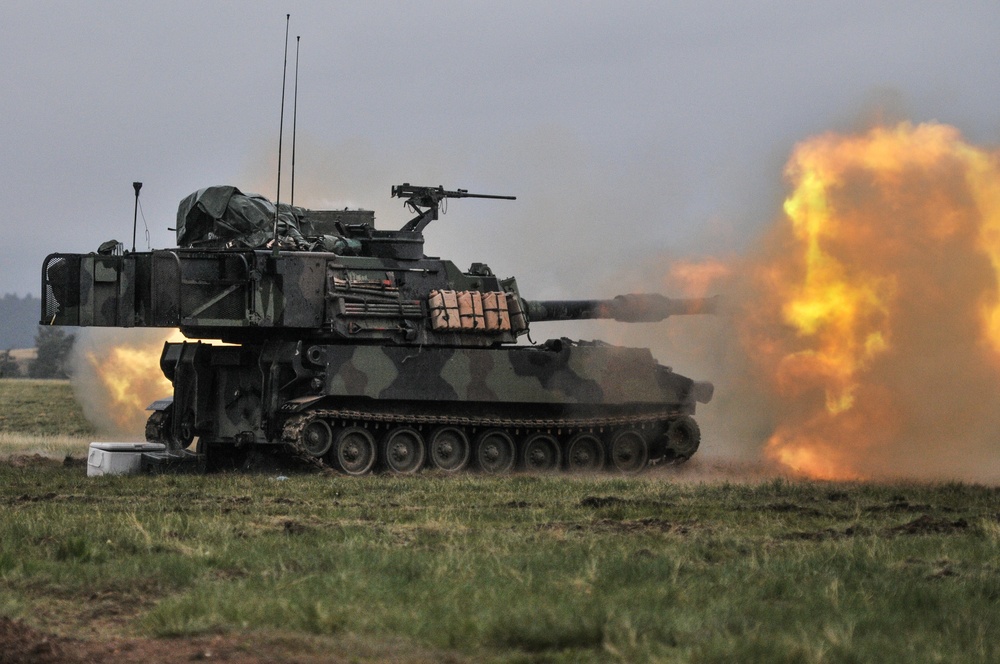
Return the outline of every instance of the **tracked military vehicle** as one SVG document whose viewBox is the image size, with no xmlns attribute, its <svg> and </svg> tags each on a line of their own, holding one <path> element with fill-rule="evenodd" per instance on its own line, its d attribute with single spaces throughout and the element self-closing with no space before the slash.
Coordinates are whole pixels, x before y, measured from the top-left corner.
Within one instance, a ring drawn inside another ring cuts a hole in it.
<svg viewBox="0 0 1000 664">
<path fill-rule="evenodd" d="M 697 451 L 701 434 L 693 417 L 696 405 L 711 400 L 713 385 L 684 377 L 657 363 L 647 349 L 617 347 L 604 343 L 553 339 L 537 345 L 517 344 L 535 322 L 599 318 L 640 323 L 713 310 L 712 299 L 672 299 L 656 294 L 622 295 L 609 300 L 537 301 L 522 298 L 515 278 L 499 278 L 482 262 L 463 272 L 451 261 L 425 256 L 423 232 L 447 198 L 505 198 L 405 184 L 391 188 L 417 215 L 399 230 L 376 230 L 372 211 L 316 211 L 275 204 L 231 187 L 209 187 L 182 200 L 177 217 L 177 248 L 135 253 L 107 242 L 98 253 L 48 255 L 42 268 L 42 325 L 179 328 L 190 341 L 164 344 L 159 366 L 173 385 L 173 394 L 152 404 L 145 437 L 176 451 L 195 445 L 199 460 L 208 468 L 237 467 L 249 452 L 267 447 L 295 452 L 354 476 L 380 469 L 408 474 L 429 466 L 450 473 L 472 468 L 487 473 L 560 470 L 636 472 L 654 462 L 683 462 Z"/>
</svg>

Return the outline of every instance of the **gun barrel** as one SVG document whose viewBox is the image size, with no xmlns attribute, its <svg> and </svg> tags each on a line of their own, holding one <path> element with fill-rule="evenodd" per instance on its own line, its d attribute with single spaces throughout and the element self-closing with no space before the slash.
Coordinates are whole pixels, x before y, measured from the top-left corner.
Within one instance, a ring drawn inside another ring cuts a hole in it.
<svg viewBox="0 0 1000 664">
<path fill-rule="evenodd" d="M 657 294 L 629 294 L 617 296 L 609 300 L 575 300 L 525 301 L 528 318 L 531 322 L 536 322 L 591 319 L 611 319 L 621 322 L 658 322 L 675 315 L 713 314 L 716 310 L 718 305 L 718 296 L 703 298 L 670 298 Z"/>
<path fill-rule="evenodd" d="M 477 194 L 469 193 L 464 190 L 459 190 L 456 192 L 445 192 L 447 197 L 462 198 L 474 198 L 491 199 L 512 200 L 516 200 L 516 196 L 502 195 L 495 195 Z"/>
<path fill-rule="evenodd" d="M 466 189 L 446 190 L 441 186 L 417 186 L 407 183 L 391 186 L 391 197 L 410 197 L 421 200 L 417 204 L 426 207 L 433 205 L 437 201 L 447 198 L 472 198 L 516 200 L 516 196 L 482 194 L 470 193 Z"/>
</svg>

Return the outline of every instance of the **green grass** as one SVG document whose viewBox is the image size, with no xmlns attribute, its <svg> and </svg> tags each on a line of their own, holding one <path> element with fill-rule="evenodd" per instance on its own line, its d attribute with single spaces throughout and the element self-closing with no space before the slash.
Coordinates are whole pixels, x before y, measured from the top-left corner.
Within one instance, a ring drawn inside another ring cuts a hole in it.
<svg viewBox="0 0 1000 664">
<path fill-rule="evenodd" d="M 38 436 L 92 436 L 95 429 L 85 419 L 81 409 L 74 397 L 69 381 L 64 380 L 8 379 L 0 379 L 0 434 L 22 434 Z"/>
<path fill-rule="evenodd" d="M 22 456 L 32 456 L 36 455 L 60 460 L 69 457 L 80 459 L 85 458 L 88 452 L 89 444 L 94 437 L 84 437 L 49 435 L 31 435 L 12 433 L 0 433 L 0 459 Z"/>
<path fill-rule="evenodd" d="M 86 638 L 126 635 L 170 638 L 225 634 L 280 634 L 294 652 L 309 652 L 320 638 L 337 645 L 342 659 L 371 659 L 369 644 L 388 644 L 393 657 L 533 662 L 621 661 L 764 662 L 985 662 L 1000 660 L 1000 488 L 958 484 L 845 484 L 784 481 L 692 483 L 659 470 L 637 477 L 380 477 L 354 478 L 308 474 L 196 475 L 87 478 L 82 463 L 63 464 L 62 456 L 84 457 L 87 439 L 55 435 L 30 415 L 38 411 L 69 419 L 62 430 L 86 430 L 66 382 L 0 381 L 5 428 L 0 433 L 0 536 L 0 616 L 19 618 L 44 631 Z"/>
<path fill-rule="evenodd" d="M 525 661 L 784 661 L 795 662 L 990 661 L 1000 657 L 1000 583 L 998 501 L 1000 490 L 968 485 L 870 485 L 773 482 L 758 484 L 678 484 L 662 473 L 638 478 L 484 477 L 353 478 L 294 475 L 283 481 L 269 475 L 85 478 L 81 469 L 50 465 L 0 469 L 0 493 L 5 515 L 0 522 L 1 613 L 37 620 L 58 605 L 78 607 L 56 611 L 50 619 L 65 626 L 98 598 L 114 597 L 137 610 L 120 628 L 159 637 L 269 629 L 377 640 L 395 638 L 476 658 Z"/>
</svg>

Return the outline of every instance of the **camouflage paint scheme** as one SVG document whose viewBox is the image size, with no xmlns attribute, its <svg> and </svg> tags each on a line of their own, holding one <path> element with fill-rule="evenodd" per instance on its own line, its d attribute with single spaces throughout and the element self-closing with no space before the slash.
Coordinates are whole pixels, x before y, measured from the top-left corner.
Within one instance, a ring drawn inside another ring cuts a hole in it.
<svg viewBox="0 0 1000 664">
<path fill-rule="evenodd" d="M 505 290 L 485 265 L 477 268 L 488 274 L 463 274 L 453 262 L 436 259 L 397 260 L 390 258 L 343 257 L 328 253 L 169 249 L 115 256 L 91 254 L 51 254 L 44 263 L 42 324 L 123 327 L 178 327 L 191 338 L 215 338 L 234 343 L 264 340 L 276 336 L 445 345 L 489 345 L 514 342 L 514 334 L 473 335 L 437 332 L 422 324 L 426 315 L 424 303 L 430 290 L 448 288 L 461 291 Z M 343 314 L 343 302 L 364 300 L 395 306 L 398 312 L 377 314 Z M 368 282 L 385 288 L 385 294 L 367 292 L 355 295 Z M 514 281 L 508 279 L 507 288 L 516 293 Z M 347 280 L 354 288 L 338 285 Z"/>
<path fill-rule="evenodd" d="M 523 301 L 514 278 L 498 279 L 486 264 L 476 263 L 463 273 L 453 262 L 424 255 L 422 228 L 435 217 L 440 196 L 462 193 L 403 185 L 419 215 L 400 231 L 375 231 L 371 215 L 354 214 L 346 224 L 344 214 L 297 211 L 304 224 L 353 255 L 311 250 L 295 251 L 193 246 L 134 253 L 51 254 L 42 266 L 42 325 L 179 328 L 189 339 L 218 339 L 235 345 L 222 347 L 198 342 L 165 343 L 160 366 L 174 386 L 174 396 L 154 403 L 146 437 L 184 447 L 194 436 L 211 444 L 281 443 L 307 424 L 301 415 L 347 408 L 404 423 L 461 417 L 475 426 L 476 419 L 528 417 L 558 423 L 565 418 L 594 422 L 617 418 L 623 427 L 650 421 L 664 436 L 682 418 L 686 450 L 696 450 L 699 434 L 692 419 L 696 402 L 707 403 L 712 397 L 712 384 L 693 381 L 656 362 L 648 350 L 561 339 L 530 347 L 515 345 L 532 322 L 603 317 L 623 321 L 659 321 L 669 316 L 710 312 L 712 299 L 677 300 L 657 295 L 623 295 L 610 300 Z M 328 424 L 314 426 L 313 437 L 348 424 L 331 414 Z"/>
<path fill-rule="evenodd" d="M 711 397 L 711 384 L 694 382 L 656 363 L 647 349 L 621 348 L 601 344 L 581 345 L 558 339 L 542 346 L 495 349 L 425 349 L 402 347 L 317 345 L 305 349 L 297 343 L 271 343 L 260 349 L 248 346 L 214 346 L 197 342 L 166 343 L 160 365 L 175 386 L 173 406 L 178 423 L 187 431 L 181 437 L 197 434 L 216 440 L 251 440 L 265 443 L 263 414 L 298 411 L 287 404 L 340 406 L 345 405 L 378 410 L 377 402 L 396 404 L 423 402 L 422 411 L 438 413 L 464 412 L 475 403 L 492 405 L 496 414 L 508 406 L 511 413 L 535 412 L 532 407 L 566 406 L 557 412 L 587 412 L 572 406 L 651 407 L 672 404 L 676 413 L 693 413 L 695 401 L 707 402 Z M 552 414 L 551 408 L 536 411 Z"/>
<path fill-rule="evenodd" d="M 324 393 L 331 396 L 362 396 L 374 399 L 522 403 L 576 403 L 609 404 L 682 402 L 690 398 L 681 385 L 662 385 L 657 376 L 664 368 L 657 365 L 648 350 L 607 346 L 576 346 L 560 341 L 556 350 L 529 348 L 479 349 L 423 349 L 406 347 L 354 346 L 329 346 L 322 348 L 328 360 Z"/>
</svg>

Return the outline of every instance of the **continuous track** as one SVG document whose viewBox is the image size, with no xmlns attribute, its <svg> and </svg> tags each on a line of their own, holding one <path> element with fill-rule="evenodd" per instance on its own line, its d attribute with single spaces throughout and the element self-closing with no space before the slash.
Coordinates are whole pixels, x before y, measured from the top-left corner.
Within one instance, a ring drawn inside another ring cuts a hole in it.
<svg viewBox="0 0 1000 664">
<path fill-rule="evenodd" d="M 290 417 L 283 427 L 282 440 L 309 461 L 352 475 L 363 475 L 378 467 L 400 474 L 414 473 L 427 466 L 451 473 L 474 468 L 485 473 L 504 473 L 519 469 L 540 472 L 570 471 L 577 472 L 608 470 L 625 473 L 639 472 L 648 465 L 663 462 L 682 463 L 695 452 L 701 437 L 695 420 L 670 409 L 641 414 L 559 419 L 545 418 L 478 417 L 439 414 L 408 414 L 347 409 L 316 409 Z"/>
</svg>

